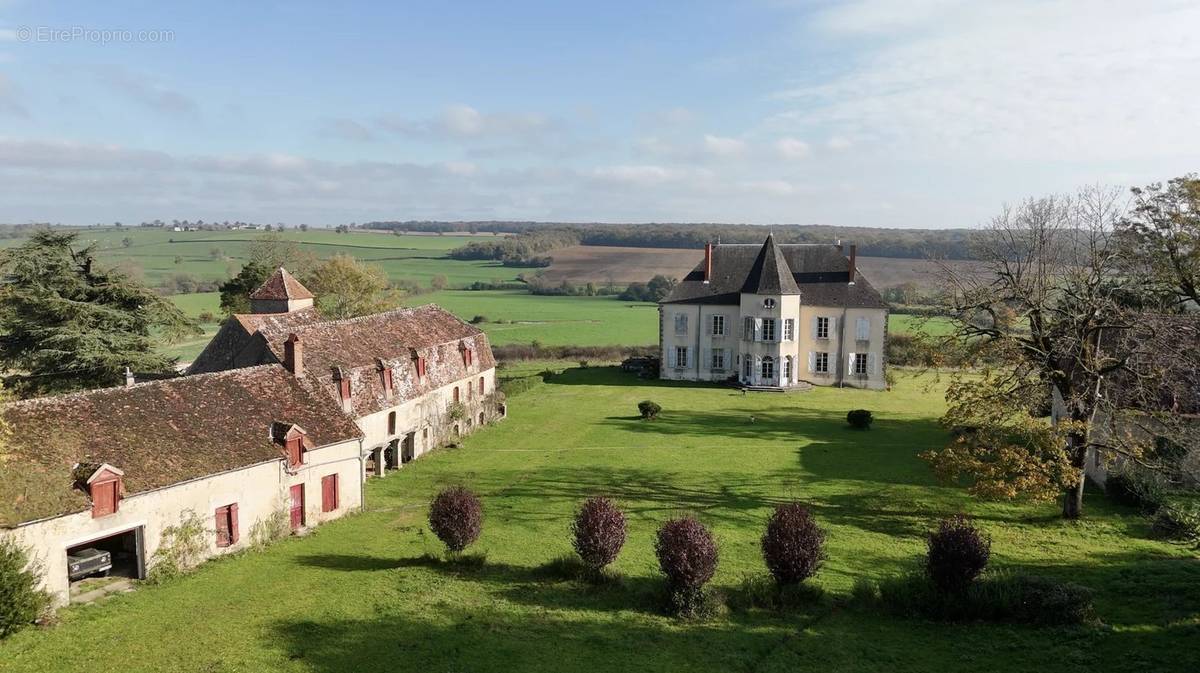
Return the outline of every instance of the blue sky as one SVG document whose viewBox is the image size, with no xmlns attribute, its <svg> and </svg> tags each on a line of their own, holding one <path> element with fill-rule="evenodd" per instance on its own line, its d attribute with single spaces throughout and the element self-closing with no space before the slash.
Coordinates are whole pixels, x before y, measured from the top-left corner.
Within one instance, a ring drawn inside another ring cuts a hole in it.
<svg viewBox="0 0 1200 673">
<path fill-rule="evenodd" d="M 1138 185 L 1197 170 L 1200 142 L 1200 88 L 1187 84 L 1200 73 L 1200 45 L 1192 36 L 1200 16 L 1196 2 L 908 0 L 604 3 L 67 2 L 0 0 L 0 222 L 53 221 L 76 223 L 182 218 L 327 224 L 375 219 L 533 219 L 537 220 L 783 222 L 912 227 L 975 226 L 1007 202 L 1093 183 Z"/>
</svg>

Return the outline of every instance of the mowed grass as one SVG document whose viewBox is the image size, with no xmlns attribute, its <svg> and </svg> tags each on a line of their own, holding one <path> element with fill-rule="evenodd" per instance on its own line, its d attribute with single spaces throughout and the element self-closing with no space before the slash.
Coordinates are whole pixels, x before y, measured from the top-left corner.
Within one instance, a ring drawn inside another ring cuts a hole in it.
<svg viewBox="0 0 1200 673">
<path fill-rule="evenodd" d="M 943 406 L 939 384 L 903 373 L 893 393 L 822 389 L 803 394 L 741 394 L 725 388 L 643 382 L 608 368 L 570 369 L 509 401 L 510 419 L 467 438 L 462 448 L 440 450 L 367 487 L 367 510 L 266 550 L 211 562 L 187 578 L 64 612 L 59 626 L 22 632 L 0 644 L 1 671 L 286 671 L 291 672 L 508 671 L 1195 671 L 1200 664 L 1200 565 L 1190 549 L 1150 540 L 1144 519 L 1089 492 L 1085 521 L 1063 522 L 1052 504 L 979 503 L 957 488 L 937 485 L 917 453 L 946 439 L 934 420 Z M 1078 582 L 1094 588 L 1102 626 L 1055 628 L 977 624 L 948 625 L 894 617 L 841 604 L 856 579 L 877 579 L 917 567 L 924 535 L 938 516 L 968 510 L 993 539 L 993 564 Z M 765 574 L 758 549 L 762 527 L 773 505 L 795 498 L 805 501 L 828 532 L 826 564 L 814 580 L 831 598 L 787 614 L 737 609 L 708 622 L 679 622 L 658 613 L 659 578 L 652 548 L 655 529 L 668 518 L 688 511 L 712 528 L 721 551 L 714 589 L 735 598 L 744 577 Z M 599 588 L 557 578 L 541 566 L 570 550 L 568 529 L 572 513 L 582 499 L 596 493 L 615 497 L 628 514 L 629 539 L 615 566 L 624 581 Z M 485 530 L 473 550 L 486 554 L 486 564 L 475 571 L 436 560 L 441 547 L 426 528 L 427 502 L 441 487 L 462 483 L 478 491 L 485 506 Z M 846 429 L 845 411 L 857 407 L 872 408 L 879 420 L 867 433 Z M 635 404 L 653 398 L 665 408 L 658 421 L 637 420 Z"/>
</svg>

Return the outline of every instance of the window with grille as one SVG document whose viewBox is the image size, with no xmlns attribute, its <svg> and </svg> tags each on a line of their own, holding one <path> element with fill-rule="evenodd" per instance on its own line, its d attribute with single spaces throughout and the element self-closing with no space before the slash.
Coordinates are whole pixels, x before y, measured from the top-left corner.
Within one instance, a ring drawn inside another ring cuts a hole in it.
<svg viewBox="0 0 1200 673">
<path fill-rule="evenodd" d="M 816 338 L 821 339 L 828 339 L 830 330 L 830 319 L 827 317 L 817 317 Z"/>
<path fill-rule="evenodd" d="M 857 354 L 853 354 L 853 370 L 855 374 L 862 375 L 868 374 L 868 354 L 859 353 Z"/>
<path fill-rule="evenodd" d="M 711 359 L 711 369 L 716 370 L 725 370 L 725 353 L 724 349 L 713 349 Z"/>
<path fill-rule="evenodd" d="M 688 347 L 675 347 L 675 366 L 679 368 L 684 368 L 688 367 Z"/>
<path fill-rule="evenodd" d="M 711 334 L 714 336 L 723 336 L 725 333 L 725 316 L 721 315 L 713 315 L 712 318 Z"/>
<path fill-rule="evenodd" d="M 762 341 L 776 341 L 776 320 L 772 318 L 767 318 L 762 320 Z"/>
<path fill-rule="evenodd" d="M 814 371 L 818 373 L 829 373 L 829 354 L 826 352 L 815 353 L 814 364 Z"/>
<path fill-rule="evenodd" d="M 784 320 L 783 329 L 783 341 L 793 341 L 795 337 L 795 320 L 790 318 Z"/>
</svg>

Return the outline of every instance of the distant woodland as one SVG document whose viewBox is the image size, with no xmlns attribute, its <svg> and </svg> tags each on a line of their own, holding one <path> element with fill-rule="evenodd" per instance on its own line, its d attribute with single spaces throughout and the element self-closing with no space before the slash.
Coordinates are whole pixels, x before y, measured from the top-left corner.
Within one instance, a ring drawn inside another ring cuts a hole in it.
<svg viewBox="0 0 1200 673">
<path fill-rule="evenodd" d="M 774 233 L 777 241 L 785 243 L 831 243 L 838 239 L 858 244 L 859 255 L 916 259 L 933 258 L 971 260 L 967 242 L 970 229 L 897 229 L 816 225 L 757 225 L 649 223 L 635 224 L 520 222 L 514 221 L 449 222 L 430 221 L 366 222 L 359 227 L 370 229 L 418 232 L 444 232 L 461 231 L 518 234 L 499 241 L 473 242 L 454 251 L 451 255 L 458 259 L 497 259 L 511 266 L 548 266 L 547 253 L 555 249 L 575 245 L 657 248 L 701 248 L 706 242 L 745 243 L 761 243 L 767 232 Z"/>
</svg>

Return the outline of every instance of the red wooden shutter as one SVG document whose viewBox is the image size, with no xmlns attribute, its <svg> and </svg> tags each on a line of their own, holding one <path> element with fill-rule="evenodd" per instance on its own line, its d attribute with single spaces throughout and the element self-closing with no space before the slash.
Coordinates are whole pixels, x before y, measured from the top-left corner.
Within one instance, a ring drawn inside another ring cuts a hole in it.
<svg viewBox="0 0 1200 673">
<path fill-rule="evenodd" d="M 105 516 L 116 512 L 118 508 L 119 488 L 120 480 L 113 480 L 93 483 L 90 488 L 93 500 L 92 518 Z"/>
<path fill-rule="evenodd" d="M 393 374 L 391 368 L 385 368 L 382 373 L 384 390 L 386 398 L 391 398 L 393 394 Z"/>
<path fill-rule="evenodd" d="M 479 377 L 478 382 L 478 388 L 481 395 L 485 393 L 485 381 L 484 377 Z"/>
<path fill-rule="evenodd" d="M 220 507 L 215 510 L 216 543 L 217 547 L 226 547 L 230 545 L 229 512 L 229 507 Z"/>
<path fill-rule="evenodd" d="M 417 363 L 417 373 L 418 377 L 424 377 L 426 374 L 426 361 L 424 357 L 419 357 Z"/>
<path fill-rule="evenodd" d="M 453 390 L 453 401 L 457 403 L 460 401 L 460 389 L 456 386 Z"/>
<path fill-rule="evenodd" d="M 304 526 L 304 484 L 297 484 L 290 487 L 290 498 L 291 502 L 290 513 L 290 522 L 292 530 L 296 530 Z"/>
<path fill-rule="evenodd" d="M 338 509 L 338 475 L 335 474 L 322 477 L 322 512 L 330 512 Z"/>
<path fill-rule="evenodd" d="M 287 440 L 287 453 L 289 466 L 295 466 L 303 463 L 302 438 L 298 437 Z"/>
<path fill-rule="evenodd" d="M 238 503 L 234 503 L 229 506 L 229 527 L 230 543 L 233 544 L 237 543 L 239 539 L 238 512 Z"/>
</svg>

